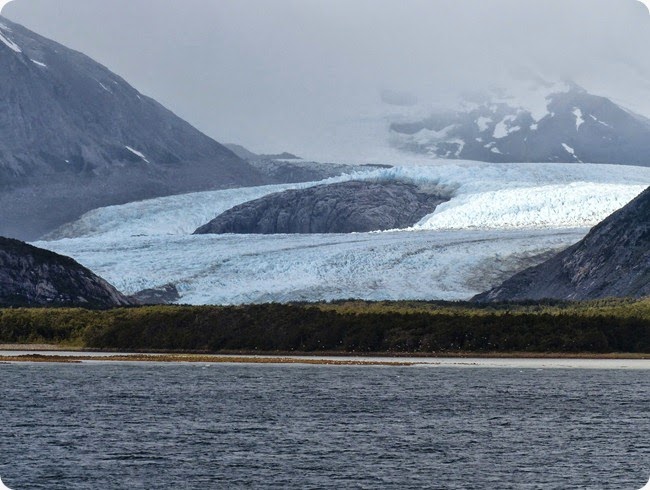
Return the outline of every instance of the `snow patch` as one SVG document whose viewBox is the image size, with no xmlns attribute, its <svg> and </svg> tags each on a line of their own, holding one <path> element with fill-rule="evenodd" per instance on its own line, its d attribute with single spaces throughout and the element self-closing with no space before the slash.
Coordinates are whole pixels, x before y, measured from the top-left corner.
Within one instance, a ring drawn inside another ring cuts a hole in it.
<svg viewBox="0 0 650 490">
<path fill-rule="evenodd" d="M 106 91 L 110 93 L 112 93 L 112 91 L 105 85 L 101 82 L 99 81 L 97 81 L 100 86 Z"/>
<path fill-rule="evenodd" d="M 125 146 L 126 149 L 142 159 L 143 160 L 148 163 L 150 163 L 148 159 L 146 158 L 144 154 L 128 146 Z"/>
<path fill-rule="evenodd" d="M 32 62 L 37 65 L 41 67 L 45 67 L 46 69 L 47 65 L 46 64 L 36 60 L 32 59 L 31 60 Z"/>
<path fill-rule="evenodd" d="M 489 128 L 489 124 L 493 122 L 492 119 L 487 117 L 482 116 L 477 119 L 476 123 L 481 133 L 485 131 Z"/>
<path fill-rule="evenodd" d="M 17 53 L 22 53 L 22 51 L 19 46 L 12 41 L 6 37 L 1 33 L 0 34 L 0 42 L 4 43 L 7 46 L 12 50 Z"/>
<path fill-rule="evenodd" d="M 578 108 L 574 108 L 573 113 L 576 119 L 576 131 L 578 131 L 582 124 L 584 124 L 585 120 L 583 116 L 582 111 Z"/>
<path fill-rule="evenodd" d="M 510 115 L 505 117 L 495 126 L 493 134 L 493 138 L 499 139 L 503 138 L 509 135 L 514 129 L 510 127 L 510 123 L 516 119 L 516 116 Z M 520 129 L 518 126 L 516 130 Z"/>
<path fill-rule="evenodd" d="M 600 120 L 594 116 L 593 115 L 589 115 L 589 117 L 593 119 L 596 122 L 607 127 L 611 128 L 612 126 Z"/>
<path fill-rule="evenodd" d="M 564 143 L 562 143 L 563 148 L 571 155 L 572 155 L 574 159 L 582 163 L 580 160 L 577 156 L 574 149 L 568 145 Z"/>
</svg>

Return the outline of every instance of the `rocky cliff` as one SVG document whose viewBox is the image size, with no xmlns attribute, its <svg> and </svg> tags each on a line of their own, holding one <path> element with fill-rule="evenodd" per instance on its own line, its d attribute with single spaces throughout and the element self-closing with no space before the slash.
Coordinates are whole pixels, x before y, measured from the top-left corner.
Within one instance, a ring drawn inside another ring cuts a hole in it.
<svg viewBox="0 0 650 490">
<path fill-rule="evenodd" d="M 16 240 L 0 237 L 0 307 L 15 306 L 77 306 L 99 308 L 128 305 L 134 303 L 105 281 L 72 259 L 46 250 L 40 249 Z"/>
</svg>

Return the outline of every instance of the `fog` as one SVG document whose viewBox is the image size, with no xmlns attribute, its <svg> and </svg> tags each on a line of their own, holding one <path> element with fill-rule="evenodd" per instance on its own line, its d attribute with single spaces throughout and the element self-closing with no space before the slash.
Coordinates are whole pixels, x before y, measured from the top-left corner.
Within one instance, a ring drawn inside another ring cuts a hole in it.
<svg viewBox="0 0 650 490">
<path fill-rule="evenodd" d="M 637 112 L 650 116 L 650 17 L 647 7 L 637 0 L 115 0 L 14 0 L 1 11 L 6 17 L 77 50 L 83 51 L 221 142 L 238 142 L 257 152 L 291 151 L 308 157 L 381 159 L 387 119 L 399 106 L 382 104 L 380 95 L 393 104 L 414 105 L 423 115 L 433 105 L 447 104 L 459 93 L 518 83 L 524 79 L 573 80 L 593 92 L 610 97 Z"/>
</svg>

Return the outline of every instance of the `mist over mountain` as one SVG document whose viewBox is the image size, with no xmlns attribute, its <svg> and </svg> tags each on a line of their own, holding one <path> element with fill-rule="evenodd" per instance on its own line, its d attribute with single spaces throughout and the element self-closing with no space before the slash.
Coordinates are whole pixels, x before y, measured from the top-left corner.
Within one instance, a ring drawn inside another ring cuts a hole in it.
<svg viewBox="0 0 650 490">
<path fill-rule="evenodd" d="M 15 0 L 2 11 L 4 15 L 95 58 L 217 140 L 239 143 L 257 153 L 278 153 L 288 150 L 306 159 L 392 162 L 401 157 L 389 143 L 391 123 L 424 120 L 462 94 L 499 88 L 509 91 L 538 78 L 555 84 L 570 79 L 594 96 L 602 96 L 637 114 L 650 117 L 650 16 L 646 7 L 636 0 L 467 0 L 452 2 L 445 0 L 412 0 L 405 4 L 391 0 L 333 0 L 326 2 L 282 0 L 187 0 L 179 3 L 171 0 L 56 0 Z"/>
<path fill-rule="evenodd" d="M 0 16 L 0 191 L 0 235 L 32 239 L 96 207 L 183 192 L 263 183 L 265 179 L 259 172 L 219 143 L 206 136 L 150 98 L 141 94 L 122 79 L 86 56 L 40 36 Z"/>
<path fill-rule="evenodd" d="M 425 119 L 391 124 L 392 144 L 398 148 L 416 154 L 449 159 L 466 159 L 495 162 L 524 162 L 611 163 L 650 166 L 650 119 L 632 112 L 614 103 L 609 98 L 596 96 L 573 84 L 552 85 L 539 82 L 531 86 L 528 93 L 520 89 L 514 93 L 488 94 L 467 100 L 457 109 L 434 112 Z"/>
</svg>

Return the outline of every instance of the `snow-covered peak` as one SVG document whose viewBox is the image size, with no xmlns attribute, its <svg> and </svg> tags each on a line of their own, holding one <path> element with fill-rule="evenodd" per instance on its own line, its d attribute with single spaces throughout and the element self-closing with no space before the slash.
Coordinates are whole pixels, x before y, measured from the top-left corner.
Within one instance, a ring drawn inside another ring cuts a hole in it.
<svg viewBox="0 0 650 490">
<path fill-rule="evenodd" d="M 497 86 L 477 94 L 472 94 L 469 102 L 467 94 L 460 95 L 455 107 L 450 107 L 451 110 L 460 111 L 475 110 L 483 107 L 487 107 L 494 111 L 498 105 L 507 106 L 515 112 L 528 112 L 536 123 L 549 114 L 548 106 L 552 95 L 570 92 L 575 85 L 565 82 L 547 82 L 540 78 L 535 80 L 516 80 L 502 86 Z"/>
<path fill-rule="evenodd" d="M 534 84 L 516 83 L 507 91 L 502 89 L 468 97 L 469 103 L 457 105 L 455 110 L 436 110 L 421 118 L 402 117 L 390 125 L 392 145 L 400 150 L 436 158 L 453 158 L 497 162 L 580 162 L 629 164 L 650 166 L 650 120 L 643 118 L 605 98 L 591 94 L 575 84 L 567 83 L 554 84 L 538 82 Z"/>
</svg>

